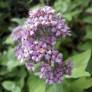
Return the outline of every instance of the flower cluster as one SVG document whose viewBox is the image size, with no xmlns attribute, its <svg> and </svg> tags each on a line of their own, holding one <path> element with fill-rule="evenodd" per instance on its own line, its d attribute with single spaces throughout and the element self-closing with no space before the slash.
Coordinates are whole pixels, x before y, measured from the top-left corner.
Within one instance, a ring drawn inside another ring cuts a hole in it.
<svg viewBox="0 0 92 92">
<path fill-rule="evenodd" d="M 56 83 L 60 83 L 63 79 L 64 74 L 68 74 L 69 75 L 71 74 L 72 66 L 70 62 L 66 64 L 65 62 L 64 64 L 63 56 L 55 47 L 56 41 L 58 38 L 63 37 L 69 36 L 70 34 L 69 28 L 65 22 L 65 19 L 57 14 L 56 13 L 54 9 L 48 6 L 45 6 L 45 7 L 38 9 L 34 10 L 30 10 L 29 12 L 29 16 L 23 25 L 21 26 L 16 27 L 12 33 L 13 38 L 16 43 L 17 41 L 17 45 L 15 50 L 16 54 L 17 57 L 20 61 L 25 63 L 28 69 L 34 72 L 35 72 L 35 65 L 39 64 L 40 66 L 39 65 L 40 78 L 41 78 L 45 79 L 47 83 L 51 84 Z"/>
</svg>

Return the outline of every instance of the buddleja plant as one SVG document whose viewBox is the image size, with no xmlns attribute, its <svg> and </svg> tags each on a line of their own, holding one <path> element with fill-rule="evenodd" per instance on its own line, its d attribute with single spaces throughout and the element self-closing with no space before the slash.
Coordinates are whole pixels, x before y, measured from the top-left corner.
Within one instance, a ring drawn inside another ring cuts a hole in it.
<svg viewBox="0 0 92 92">
<path fill-rule="evenodd" d="M 71 75 L 72 65 L 72 64 L 70 61 L 66 63 L 65 62 L 63 59 L 63 54 L 58 51 L 55 46 L 57 39 L 62 38 L 62 39 L 66 37 L 71 35 L 70 30 L 63 17 L 63 16 L 58 15 L 54 9 L 48 6 L 43 7 L 38 9 L 32 10 L 29 11 L 29 15 L 27 19 L 26 20 L 23 25 L 20 25 L 15 28 L 12 33 L 12 36 L 15 42 L 17 42 L 17 45 L 15 50 L 16 54 L 16 55 L 19 61 L 24 63 L 28 69 L 34 73 L 39 73 L 39 77 L 43 79 L 49 84 L 57 83 L 61 83 L 63 81 L 65 73 L 67 75 Z"/>
</svg>

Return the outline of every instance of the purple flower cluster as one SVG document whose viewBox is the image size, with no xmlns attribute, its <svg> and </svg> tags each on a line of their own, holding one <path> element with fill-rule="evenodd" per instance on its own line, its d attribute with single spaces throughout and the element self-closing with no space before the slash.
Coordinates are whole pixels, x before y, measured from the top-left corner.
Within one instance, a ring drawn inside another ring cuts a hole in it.
<svg viewBox="0 0 92 92">
<path fill-rule="evenodd" d="M 70 33 L 69 28 L 65 22 L 65 19 L 57 14 L 56 13 L 54 9 L 48 6 L 45 6 L 45 7 L 38 9 L 34 10 L 30 10 L 29 12 L 29 16 L 23 25 L 16 27 L 12 33 L 12 36 L 15 42 L 17 42 L 17 45 L 15 50 L 16 54 L 17 57 L 20 61 L 25 63 L 28 69 L 34 72 L 35 72 L 35 65 L 39 64 L 40 71 L 40 78 L 41 78 L 45 79 L 47 83 L 51 84 L 56 83 L 60 83 L 63 79 L 64 74 L 66 74 L 70 75 L 71 73 L 72 67 L 71 63 L 64 63 L 63 56 L 61 53 L 60 54 L 56 48 L 55 49 L 56 40 L 61 37 L 65 37 L 70 35 Z"/>
</svg>

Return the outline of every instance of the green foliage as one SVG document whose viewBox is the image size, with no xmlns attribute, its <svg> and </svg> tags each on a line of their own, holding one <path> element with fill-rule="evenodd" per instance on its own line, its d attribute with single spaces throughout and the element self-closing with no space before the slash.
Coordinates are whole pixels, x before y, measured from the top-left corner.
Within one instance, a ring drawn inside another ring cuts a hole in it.
<svg viewBox="0 0 92 92">
<path fill-rule="evenodd" d="M 49 85 L 47 88 L 46 92 L 65 92 L 62 84 L 52 84 L 54 85 Z"/>
<path fill-rule="evenodd" d="M 86 32 L 85 39 L 91 39 L 92 41 L 92 26 L 87 26 L 86 28 Z"/>
<path fill-rule="evenodd" d="M 75 55 L 72 57 L 71 57 L 73 61 L 73 66 L 72 75 L 69 77 L 73 78 L 86 77 L 90 76 L 90 75 L 87 71 L 86 73 L 86 68 L 88 64 L 89 59 L 90 61 L 91 54 L 91 50 L 88 50 L 80 54 L 76 55 Z"/>
<path fill-rule="evenodd" d="M 4 84 L 2 84 L 5 89 L 12 92 L 21 92 L 20 86 L 19 88 L 13 81 L 8 81 L 8 80 L 4 82 L 2 83 Z"/>
<path fill-rule="evenodd" d="M 23 22 L 24 24 L 25 18 L 19 19 L 21 18 L 12 18 L 11 21 L 16 23 L 20 25 L 22 25 Z"/>
<path fill-rule="evenodd" d="M 37 77 L 32 75 L 30 75 L 28 79 L 28 84 L 29 92 L 45 92 L 46 86 L 45 82 Z"/>
<path fill-rule="evenodd" d="M 0 92 L 88 92 L 92 92 L 92 56 L 91 52 L 92 46 L 92 1 L 90 0 L 0 0 Z M 72 36 L 69 38 L 63 40 L 61 39 L 58 41 L 57 42 L 56 46 L 59 51 L 64 53 L 64 59 L 69 58 L 71 59 L 73 63 L 73 67 L 72 74 L 71 76 L 65 76 L 64 81 L 63 83 L 51 85 L 47 85 L 44 80 L 39 79 L 38 77 L 33 75 L 29 72 L 26 69 L 24 65 L 19 63 L 15 56 L 14 51 L 14 44 L 10 35 L 12 30 L 15 26 L 19 24 L 22 25 L 23 21 L 25 21 L 25 20 L 28 15 L 28 11 L 30 8 L 33 9 L 40 7 L 47 4 L 52 5 L 57 11 L 58 12 L 66 18 L 67 22 L 69 25 L 72 32 L 71 31 Z"/>
<path fill-rule="evenodd" d="M 1 63 L 0 64 L 7 67 L 7 70 L 10 71 L 15 67 L 20 66 L 18 65 L 22 65 L 16 60 L 13 49 L 9 49 L 7 52 L 3 53 L 3 54 L 0 59 Z M 12 58 L 11 59 L 11 57 L 12 57 Z"/>
</svg>

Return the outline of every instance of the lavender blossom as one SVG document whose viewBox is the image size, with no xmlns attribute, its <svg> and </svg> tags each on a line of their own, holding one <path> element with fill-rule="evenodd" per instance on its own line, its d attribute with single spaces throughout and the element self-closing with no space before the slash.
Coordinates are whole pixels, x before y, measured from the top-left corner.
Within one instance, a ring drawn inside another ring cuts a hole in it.
<svg viewBox="0 0 92 92">
<path fill-rule="evenodd" d="M 54 9 L 48 6 L 45 6 L 45 7 L 38 9 L 34 10 L 30 10 L 29 12 L 29 16 L 22 26 L 20 26 L 16 27 L 12 33 L 12 36 L 17 43 L 16 50 L 15 48 L 16 55 L 19 61 L 24 62 L 27 68 L 31 71 L 36 72 L 35 69 L 35 65 L 37 64 L 41 65 L 39 66 L 40 70 L 40 78 L 43 78 L 47 83 L 51 84 L 55 83 L 59 83 L 63 81 L 64 75 L 65 74 L 66 74 L 70 75 L 71 73 L 72 67 L 71 63 L 65 63 L 63 59 L 63 54 L 58 51 L 55 47 L 56 42 L 58 38 L 62 37 L 71 36 L 69 28 L 66 23 L 64 18 L 59 16 L 58 15 Z"/>
</svg>

